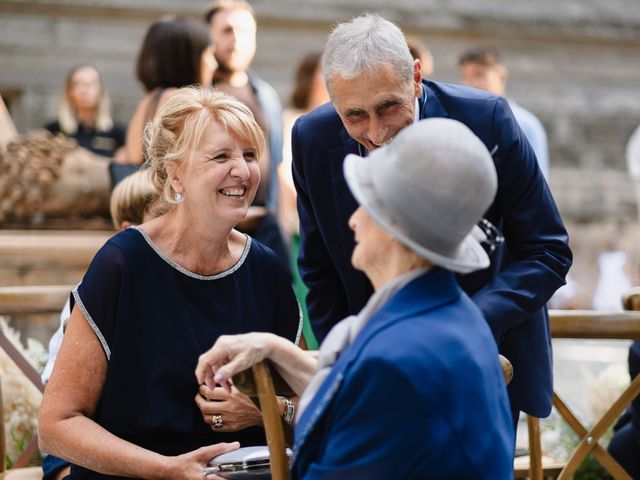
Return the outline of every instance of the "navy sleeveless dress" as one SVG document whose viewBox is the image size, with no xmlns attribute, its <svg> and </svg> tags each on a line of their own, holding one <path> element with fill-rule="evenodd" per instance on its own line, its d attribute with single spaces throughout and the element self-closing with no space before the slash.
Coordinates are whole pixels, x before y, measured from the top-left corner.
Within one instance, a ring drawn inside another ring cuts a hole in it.
<svg viewBox="0 0 640 480">
<path fill-rule="evenodd" d="M 141 229 L 129 228 L 110 239 L 96 255 L 79 287 L 73 293 L 73 298 L 101 342 L 108 364 L 106 379 L 94 420 L 116 436 L 164 455 L 176 455 L 219 442 L 239 441 L 242 446 L 266 444 L 263 428 L 255 427 L 232 433 L 215 432 L 205 423 L 194 401 L 198 386 L 194 373 L 198 356 L 210 348 L 220 335 L 256 331 L 271 332 L 297 342 L 301 332 L 301 316 L 287 274 L 273 252 L 247 236 L 246 246 L 240 260 L 230 269 L 212 276 L 202 276 L 186 270 L 165 255 Z M 73 465 L 69 479 L 95 479 L 112 478 Z"/>
</svg>

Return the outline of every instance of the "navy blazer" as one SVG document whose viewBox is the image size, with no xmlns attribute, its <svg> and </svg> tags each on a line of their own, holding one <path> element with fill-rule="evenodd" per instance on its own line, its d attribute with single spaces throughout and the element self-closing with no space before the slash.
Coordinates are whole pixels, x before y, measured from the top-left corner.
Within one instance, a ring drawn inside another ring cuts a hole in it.
<svg viewBox="0 0 640 480">
<path fill-rule="evenodd" d="M 513 478 L 513 458 L 514 432 L 505 385 L 491 333 L 480 311 L 460 289 L 452 273 L 441 268 L 433 268 L 404 287 L 373 315 L 351 345 L 343 352 L 296 425 L 296 440 L 292 477 L 302 479 L 475 479 L 500 480 Z"/>
<path fill-rule="evenodd" d="M 572 261 L 567 234 L 552 196 L 537 163 L 534 152 L 517 123 L 505 99 L 474 88 L 423 80 L 423 96 L 420 102 L 420 118 L 442 117 L 455 119 L 465 124 L 481 139 L 493 156 L 498 177 L 497 197 L 484 216 L 502 231 L 507 242 L 494 253 L 489 269 L 458 277 L 461 286 L 472 298 L 486 318 L 502 353 L 511 361 L 514 367 L 514 378 L 508 389 L 513 407 L 539 417 L 547 416 L 551 410 L 552 390 L 551 347 L 546 302 L 562 284 Z M 364 149 L 349 136 L 333 106 L 327 104 L 298 119 L 292 133 L 293 175 L 297 191 L 301 233 L 300 270 L 308 289 L 307 303 L 314 332 L 321 342 L 332 326 L 346 316 L 359 312 L 372 293 L 371 284 L 363 274 L 352 267 L 350 259 L 355 243 L 347 222 L 357 205 L 345 182 L 342 167 L 345 156 L 350 153 L 364 154 Z"/>
</svg>

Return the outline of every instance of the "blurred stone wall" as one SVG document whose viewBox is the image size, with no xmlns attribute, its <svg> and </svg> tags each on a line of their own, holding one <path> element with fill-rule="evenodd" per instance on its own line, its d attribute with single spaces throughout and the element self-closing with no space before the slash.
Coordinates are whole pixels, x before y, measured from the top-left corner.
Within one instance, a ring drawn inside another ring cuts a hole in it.
<svg viewBox="0 0 640 480">
<path fill-rule="evenodd" d="M 298 60 L 309 50 L 321 49 L 331 25 L 366 10 L 377 11 L 403 27 L 406 32 L 426 42 L 435 56 L 435 80 L 458 82 L 457 57 L 465 49 L 476 44 L 491 44 L 500 49 L 510 72 L 508 94 L 523 106 L 538 115 L 547 129 L 550 144 L 551 186 L 565 220 L 581 232 L 604 231 L 599 225 L 613 225 L 613 240 L 626 245 L 637 221 L 635 196 L 626 172 L 624 152 L 627 139 L 640 121 L 640 1 L 636 0 L 472 0 L 397 0 L 393 2 L 378 0 L 252 0 L 259 17 L 258 50 L 254 68 L 275 86 L 285 102 L 290 93 L 293 71 Z M 143 91 L 134 78 L 134 62 L 145 30 L 152 21 L 168 13 L 200 16 L 210 3 L 203 0 L 31 0 L 0 0 L 0 91 L 10 99 L 12 114 L 20 131 L 38 127 L 55 116 L 57 96 L 67 71 L 78 62 L 92 62 L 102 71 L 113 100 L 116 120 L 126 123 Z M 575 254 L 586 259 L 600 245 L 586 238 Z"/>
</svg>

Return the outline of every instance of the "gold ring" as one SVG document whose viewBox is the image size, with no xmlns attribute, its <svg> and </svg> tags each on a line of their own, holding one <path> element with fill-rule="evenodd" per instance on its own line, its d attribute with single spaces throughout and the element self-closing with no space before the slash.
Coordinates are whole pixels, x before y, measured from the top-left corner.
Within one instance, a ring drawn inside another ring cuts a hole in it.
<svg viewBox="0 0 640 480">
<path fill-rule="evenodd" d="M 215 428 L 222 428 L 223 426 L 223 420 L 221 415 L 214 415 L 212 418 L 212 426 Z"/>
</svg>

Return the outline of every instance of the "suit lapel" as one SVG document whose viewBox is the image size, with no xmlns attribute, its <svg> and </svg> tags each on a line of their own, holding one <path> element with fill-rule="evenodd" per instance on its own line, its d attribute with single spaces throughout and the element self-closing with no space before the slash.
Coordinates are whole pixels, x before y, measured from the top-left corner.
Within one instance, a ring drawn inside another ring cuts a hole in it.
<svg viewBox="0 0 640 480">
<path fill-rule="evenodd" d="M 334 214 L 338 227 L 339 240 L 332 248 L 340 248 L 343 262 L 347 265 L 350 265 L 351 259 L 351 254 L 355 246 L 355 242 L 353 233 L 348 226 L 348 220 L 358 206 L 357 202 L 351 193 L 344 176 L 343 169 L 344 158 L 351 153 L 358 153 L 357 143 L 348 137 L 348 141 L 344 145 L 329 152 L 329 160 L 331 172 L 331 181 L 333 190 L 332 194 L 335 202 Z"/>
</svg>

